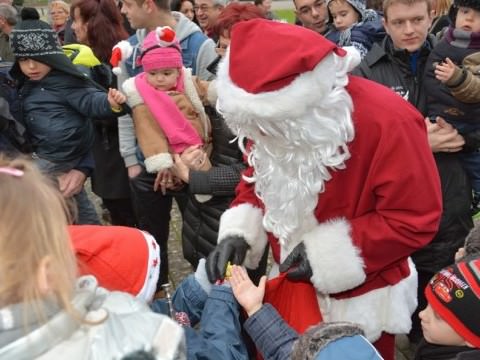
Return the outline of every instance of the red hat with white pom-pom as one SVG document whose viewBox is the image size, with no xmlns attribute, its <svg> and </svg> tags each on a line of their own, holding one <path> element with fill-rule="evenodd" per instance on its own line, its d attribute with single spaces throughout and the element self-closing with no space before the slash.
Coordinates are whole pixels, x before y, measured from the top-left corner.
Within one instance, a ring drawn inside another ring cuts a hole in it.
<svg viewBox="0 0 480 360">
<path fill-rule="evenodd" d="M 133 49 L 132 45 L 126 40 L 122 40 L 114 46 L 112 50 L 112 54 L 110 59 L 110 63 L 112 66 L 112 72 L 116 75 L 120 75 L 122 72 L 121 67 L 121 63 L 123 62 L 132 55 Z"/>
<path fill-rule="evenodd" d="M 178 42 L 176 39 L 174 30 L 167 26 L 163 27 L 158 27 L 147 35 L 142 45 L 141 63 L 145 71 L 157 69 L 174 68 L 181 68 L 183 64 L 180 47 Z"/>
</svg>

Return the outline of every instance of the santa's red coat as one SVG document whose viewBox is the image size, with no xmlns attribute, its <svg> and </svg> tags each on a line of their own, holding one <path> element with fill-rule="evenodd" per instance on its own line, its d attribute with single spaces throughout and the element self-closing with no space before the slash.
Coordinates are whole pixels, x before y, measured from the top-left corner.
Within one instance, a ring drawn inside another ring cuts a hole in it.
<svg viewBox="0 0 480 360">
<path fill-rule="evenodd" d="M 437 231 L 442 211 L 440 181 L 428 141 L 423 117 L 413 106 L 385 87 L 364 79 L 350 76 L 347 90 L 352 98 L 354 107 L 353 118 L 355 129 L 355 138 L 349 145 L 351 157 L 346 163 L 346 169 L 330 171 L 332 178 L 326 183 L 325 192 L 320 194 L 315 212 L 318 223 L 317 227 L 302 236 L 313 272 L 312 283 L 316 287 L 323 317 L 328 321 L 353 321 L 363 326 L 369 339 L 375 341 L 383 331 L 391 333 L 407 333 L 410 327 L 410 316 L 416 306 L 416 273 L 409 257 L 413 252 L 429 243 Z M 225 212 L 220 222 L 219 241 L 230 235 L 243 235 L 252 248 L 247 255 L 246 265 L 255 266 L 269 237 L 275 260 L 279 261 L 282 249 L 272 235 L 265 232 L 262 225 L 263 205 L 254 192 L 254 185 L 242 180 L 237 189 L 237 196 L 230 209 Z M 250 167 L 245 175 L 252 175 L 254 170 Z"/>
</svg>

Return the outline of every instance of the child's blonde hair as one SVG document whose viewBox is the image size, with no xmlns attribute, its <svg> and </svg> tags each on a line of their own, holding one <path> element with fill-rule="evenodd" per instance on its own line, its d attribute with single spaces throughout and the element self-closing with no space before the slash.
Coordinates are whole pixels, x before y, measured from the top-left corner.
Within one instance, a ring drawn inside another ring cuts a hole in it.
<svg viewBox="0 0 480 360">
<path fill-rule="evenodd" d="M 0 155 L 0 202 L 2 209 L 0 213 L 0 308 L 16 303 L 32 304 L 35 308 L 37 301 L 46 298 L 45 290 L 39 289 L 38 272 L 42 260 L 49 258 L 49 284 L 48 295 L 57 302 L 59 306 L 67 310 L 71 310 L 70 303 L 75 282 L 76 270 L 76 264 L 67 229 L 67 208 L 62 196 L 51 179 L 41 174 L 31 162 L 24 159 L 10 160 Z M 36 308 L 37 314 L 42 317 L 43 313 L 42 309 Z"/>
</svg>

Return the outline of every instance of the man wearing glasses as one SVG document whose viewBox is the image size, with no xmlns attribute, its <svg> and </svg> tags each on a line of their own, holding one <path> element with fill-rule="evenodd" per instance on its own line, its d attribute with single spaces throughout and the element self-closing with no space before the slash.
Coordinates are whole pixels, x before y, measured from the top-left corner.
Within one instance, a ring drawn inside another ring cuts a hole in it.
<svg viewBox="0 0 480 360">
<path fill-rule="evenodd" d="M 295 11 L 297 18 L 302 22 L 303 26 L 316 32 L 324 36 L 328 30 L 327 24 L 328 20 L 328 11 L 326 3 L 326 0 L 293 0 L 296 9 Z"/>
<path fill-rule="evenodd" d="M 200 26 L 205 34 L 213 39 L 213 28 L 216 22 L 218 17 L 227 4 L 227 0 L 196 0 L 195 2 L 194 9 L 197 21 Z"/>
</svg>

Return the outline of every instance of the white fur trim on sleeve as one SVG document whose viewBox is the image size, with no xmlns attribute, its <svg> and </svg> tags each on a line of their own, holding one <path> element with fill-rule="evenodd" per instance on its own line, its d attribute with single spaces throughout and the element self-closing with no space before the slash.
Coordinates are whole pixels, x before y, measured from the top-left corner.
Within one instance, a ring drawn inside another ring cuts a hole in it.
<svg viewBox="0 0 480 360">
<path fill-rule="evenodd" d="M 146 158 L 144 162 L 145 164 L 146 169 L 148 173 L 156 173 L 162 170 L 167 169 L 173 166 L 173 162 L 172 157 L 170 153 L 160 153 Z"/>
<path fill-rule="evenodd" d="M 122 88 L 127 98 L 127 102 L 130 107 L 133 108 L 144 103 L 144 101 L 137 89 L 135 83 L 135 78 L 129 78 L 123 83 Z"/>
<path fill-rule="evenodd" d="M 253 206 L 250 204 L 244 203 L 226 210 L 221 216 L 219 228 L 218 243 L 229 236 L 242 236 L 250 246 L 244 264 L 248 268 L 254 269 L 257 268 L 267 244 L 267 234 L 262 225 L 263 217 L 263 213 L 261 209 Z"/>
<path fill-rule="evenodd" d="M 303 236 L 303 241 L 305 245 L 308 259 L 312 269 L 313 274 L 311 281 L 320 293 L 329 294 L 333 294 L 353 288 L 364 282 L 366 277 L 364 270 L 364 262 L 359 249 L 352 243 L 352 239 L 350 235 L 350 224 L 343 218 L 325 222 L 318 225 L 311 231 Z"/>
</svg>

